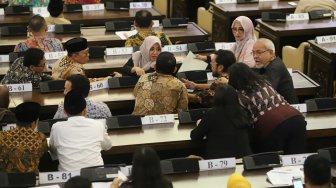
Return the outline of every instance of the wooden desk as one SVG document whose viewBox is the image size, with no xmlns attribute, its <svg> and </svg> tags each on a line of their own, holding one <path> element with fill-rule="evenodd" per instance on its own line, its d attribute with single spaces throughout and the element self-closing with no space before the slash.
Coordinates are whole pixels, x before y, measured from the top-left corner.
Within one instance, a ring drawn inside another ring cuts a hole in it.
<svg viewBox="0 0 336 188">
<path fill-rule="evenodd" d="M 293 13 L 296 8 L 288 4 L 288 1 L 280 1 L 278 2 L 261 2 L 257 3 L 239 4 L 234 3 L 226 4 L 216 4 L 211 1 L 211 5 L 213 8 L 213 26 L 212 41 L 219 42 L 234 42 L 235 40 L 232 33 L 231 29 L 231 25 L 234 19 L 239 16 L 247 16 L 253 21 L 257 18 L 261 18 L 261 13 L 269 11 L 276 12 Z"/>
<path fill-rule="evenodd" d="M 53 37 L 59 38 L 63 43 L 70 39 L 74 37 L 79 37 L 77 36 L 85 37 L 88 41 L 89 46 L 98 46 L 117 47 L 124 46 L 125 40 L 123 40 L 113 32 L 106 32 L 105 27 L 87 27 L 81 29 L 81 34 L 70 34 L 56 35 L 53 33 L 49 33 L 48 36 Z M 204 41 L 208 39 L 209 34 L 198 26 L 196 23 L 190 22 L 186 28 L 162 28 L 162 27 L 153 29 L 156 31 L 161 31 L 168 35 L 172 43 L 180 42 L 184 43 L 197 42 Z M 14 47 L 20 42 L 25 40 L 28 38 L 25 36 L 20 36 L 16 37 L 2 37 L 0 41 L 0 48 L 1 54 L 5 54 L 13 51 Z"/>
<path fill-rule="evenodd" d="M 157 151 L 161 153 L 173 150 L 184 150 L 202 151 L 203 145 L 191 142 L 190 137 L 190 132 L 196 125 L 179 125 L 177 119 L 175 125 L 172 127 L 148 129 L 143 130 L 139 129 L 135 129 L 110 131 L 109 134 L 113 142 L 113 147 L 108 151 L 103 152 L 103 156 L 107 157 L 111 155 L 130 154 L 135 150 L 143 146 L 148 145 L 152 147 Z M 334 123 L 336 120 L 336 112 L 325 112 L 321 113 L 310 113 L 306 114 L 307 128 L 307 135 L 308 143 L 315 147 L 308 146 L 310 152 L 316 152 L 317 148 L 331 146 L 334 144 L 336 135 L 336 127 Z M 329 139 L 327 142 L 321 143 L 318 146 L 313 143 L 319 139 Z M 175 153 L 175 157 L 180 154 Z"/>
<path fill-rule="evenodd" d="M 309 43 L 311 47 L 308 51 L 308 75 L 314 80 L 322 86 L 318 93 L 318 96 L 331 97 L 335 96 L 335 89 L 333 83 L 335 79 L 336 73 L 336 43 L 320 44 L 314 43 L 316 42 L 310 39 Z"/>
<path fill-rule="evenodd" d="M 109 21 L 126 20 L 133 21 L 134 19 L 135 14 L 138 10 L 133 9 L 135 10 L 123 11 L 110 11 L 104 10 L 94 11 L 90 11 L 79 13 L 64 13 L 64 17 L 74 23 L 82 24 L 86 26 L 99 26 L 105 25 L 105 22 Z M 29 20 L 32 15 L 33 14 L 29 15 L 6 15 L 0 16 L 0 26 L 11 25 L 28 25 Z M 153 8 L 152 9 L 148 9 L 152 14 L 153 15 L 153 19 L 158 20 L 162 20 L 165 16 L 160 14 L 158 11 Z"/>
<path fill-rule="evenodd" d="M 105 102 L 108 106 L 112 112 L 125 112 L 125 111 L 129 113 L 133 111 L 134 103 L 135 99 L 133 93 L 133 88 L 124 88 L 122 89 L 106 89 L 94 91 L 91 91 L 88 97 L 90 100 Z M 41 113 L 40 120 L 48 119 L 52 118 L 56 112 L 58 105 L 64 100 L 64 96 L 63 92 L 57 93 L 40 94 L 39 90 L 34 90 L 33 92 L 15 93 L 11 93 L 10 95 L 13 102 L 10 108 L 14 108 L 23 102 L 28 101 L 34 101 L 40 103 L 41 107 Z M 117 115 L 116 113 L 113 115 Z"/>
<path fill-rule="evenodd" d="M 220 170 L 204 171 L 197 173 L 191 173 L 171 175 L 167 178 L 172 180 L 174 188 L 206 188 L 204 187 L 215 188 L 226 187 L 228 180 L 229 176 L 233 173 L 237 173 L 241 174 L 251 183 L 251 187 L 255 188 L 259 188 L 276 187 L 267 181 L 267 177 L 266 173 L 271 169 L 266 169 L 250 171 L 244 171 L 242 164 L 238 164 L 235 168 Z"/>
<path fill-rule="evenodd" d="M 336 33 L 336 20 L 327 19 L 306 21 L 307 22 L 301 21 L 296 22 L 296 21 L 280 23 L 278 22 L 264 22 L 258 18 L 256 21 L 258 25 L 256 29 L 259 31 L 259 37 L 263 37 L 271 39 L 274 42 L 277 55 L 281 56 L 282 47 L 286 45 L 290 45 L 296 47 L 298 47 L 300 43 L 308 40 L 315 39 L 316 36 L 323 35 L 330 35 Z"/>
</svg>

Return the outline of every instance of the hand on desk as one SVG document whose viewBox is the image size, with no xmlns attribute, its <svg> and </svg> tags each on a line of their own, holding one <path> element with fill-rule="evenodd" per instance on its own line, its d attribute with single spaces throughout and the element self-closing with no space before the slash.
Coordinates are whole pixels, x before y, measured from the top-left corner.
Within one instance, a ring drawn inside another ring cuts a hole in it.
<svg viewBox="0 0 336 188">
<path fill-rule="evenodd" d="M 224 77 L 221 77 L 215 80 L 216 85 L 217 84 L 228 84 L 228 79 Z"/>
<path fill-rule="evenodd" d="M 195 82 L 187 80 L 187 79 L 182 78 L 182 80 L 185 84 L 187 88 L 192 89 L 196 89 L 196 85 L 197 85 Z"/>
<path fill-rule="evenodd" d="M 195 59 L 198 59 L 203 61 L 207 61 L 207 56 L 201 55 L 200 54 L 196 54 L 195 57 Z"/>
<path fill-rule="evenodd" d="M 113 75 L 112 77 L 122 77 L 122 74 L 118 72 L 113 72 L 112 76 Z"/>
<path fill-rule="evenodd" d="M 133 67 L 131 71 L 131 73 L 135 73 L 139 76 L 146 74 L 145 73 L 144 69 L 143 69 L 139 67 Z"/>
<path fill-rule="evenodd" d="M 114 178 L 114 179 L 110 187 L 111 188 L 119 188 L 120 186 L 123 182 L 124 181 L 120 178 Z"/>
</svg>

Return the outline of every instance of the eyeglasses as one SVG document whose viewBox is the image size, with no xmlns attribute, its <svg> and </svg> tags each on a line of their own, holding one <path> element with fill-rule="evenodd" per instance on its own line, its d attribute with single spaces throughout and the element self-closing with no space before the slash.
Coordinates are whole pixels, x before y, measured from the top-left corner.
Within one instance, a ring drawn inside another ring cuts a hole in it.
<svg viewBox="0 0 336 188">
<path fill-rule="evenodd" d="M 260 55 L 266 52 L 266 51 L 270 51 L 267 49 L 263 51 L 253 51 L 252 50 L 251 55 Z"/>
<path fill-rule="evenodd" d="M 242 28 L 232 28 L 232 32 L 235 33 L 236 32 L 240 33 L 244 33 L 244 29 Z"/>
</svg>

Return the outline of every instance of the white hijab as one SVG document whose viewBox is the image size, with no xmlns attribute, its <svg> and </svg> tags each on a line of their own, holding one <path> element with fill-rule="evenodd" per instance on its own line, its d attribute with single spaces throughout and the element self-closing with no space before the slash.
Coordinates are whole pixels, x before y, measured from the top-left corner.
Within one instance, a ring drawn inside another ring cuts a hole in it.
<svg viewBox="0 0 336 188">
<path fill-rule="evenodd" d="M 159 38 L 155 36 L 149 36 L 145 38 L 144 41 L 140 47 L 140 51 L 138 51 L 132 54 L 132 59 L 135 67 L 139 67 L 144 69 L 146 71 L 150 69 L 150 68 L 154 68 L 154 63 L 155 65 L 156 61 L 151 62 L 150 59 L 149 54 L 150 50 L 154 44 L 158 43 L 161 48 L 161 42 Z"/>
</svg>

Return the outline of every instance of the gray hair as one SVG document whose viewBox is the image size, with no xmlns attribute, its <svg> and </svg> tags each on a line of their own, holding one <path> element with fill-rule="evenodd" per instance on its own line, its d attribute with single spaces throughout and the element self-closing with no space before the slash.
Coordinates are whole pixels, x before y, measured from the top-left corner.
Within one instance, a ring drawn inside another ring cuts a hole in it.
<svg viewBox="0 0 336 188">
<path fill-rule="evenodd" d="M 275 48 L 274 44 L 270 39 L 264 38 L 260 38 L 257 40 L 261 42 L 266 46 L 264 47 L 268 50 L 273 50 L 271 51 L 275 52 Z"/>
</svg>

